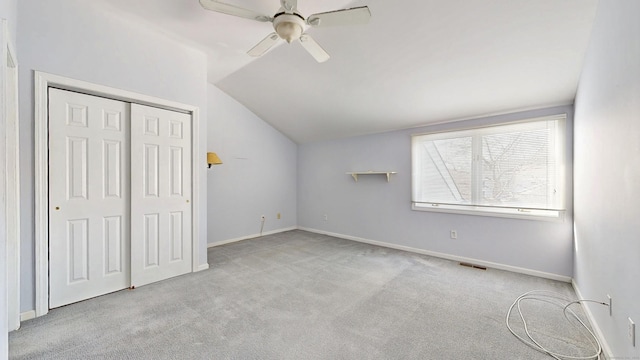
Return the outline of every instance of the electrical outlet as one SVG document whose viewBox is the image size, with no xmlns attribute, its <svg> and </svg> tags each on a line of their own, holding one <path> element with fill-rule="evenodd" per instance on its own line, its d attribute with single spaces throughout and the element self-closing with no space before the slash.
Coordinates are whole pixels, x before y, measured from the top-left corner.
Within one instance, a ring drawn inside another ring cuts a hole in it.
<svg viewBox="0 0 640 360">
<path fill-rule="evenodd" d="M 280 220 L 281 218 L 281 213 L 278 212 L 277 215 L 277 219 Z"/>
<path fill-rule="evenodd" d="M 628 321 L 629 321 L 628 328 L 628 334 L 631 344 L 631 345 L 635 347 L 635 324 L 631 318 L 629 316 Z"/>
<path fill-rule="evenodd" d="M 328 215 L 326 214 L 324 214 L 324 221 L 328 221 Z"/>
<path fill-rule="evenodd" d="M 609 315 L 612 316 L 612 299 L 610 295 L 608 294 L 606 295 L 608 299 L 609 311 Z"/>
<path fill-rule="evenodd" d="M 457 239 L 457 231 L 455 230 L 451 230 L 450 233 L 450 238 L 453 239 Z"/>
</svg>

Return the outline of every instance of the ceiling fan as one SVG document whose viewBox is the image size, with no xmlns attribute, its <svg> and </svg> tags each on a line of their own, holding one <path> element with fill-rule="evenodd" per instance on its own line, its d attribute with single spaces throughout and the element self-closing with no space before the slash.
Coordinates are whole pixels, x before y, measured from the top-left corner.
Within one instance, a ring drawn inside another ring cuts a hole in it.
<svg viewBox="0 0 640 360">
<path fill-rule="evenodd" d="M 276 44 L 282 39 L 290 43 L 295 40 L 300 40 L 301 45 L 319 62 L 326 62 L 330 56 L 305 30 L 307 25 L 314 27 L 323 27 L 345 25 L 354 25 L 365 24 L 369 21 L 371 14 L 367 6 L 358 7 L 313 14 L 305 19 L 297 10 L 297 0 L 280 0 L 281 7 L 272 17 L 249 10 L 214 0 L 198 0 L 205 9 L 222 13 L 254 20 L 261 22 L 271 22 L 275 31 L 269 35 L 248 51 L 249 56 L 259 57 Z"/>
</svg>

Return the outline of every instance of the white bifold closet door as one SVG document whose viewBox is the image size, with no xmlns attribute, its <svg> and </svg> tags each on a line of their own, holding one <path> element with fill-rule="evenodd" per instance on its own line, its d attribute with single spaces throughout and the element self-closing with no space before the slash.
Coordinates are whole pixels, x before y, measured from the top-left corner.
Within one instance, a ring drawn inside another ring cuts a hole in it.
<svg viewBox="0 0 640 360">
<path fill-rule="evenodd" d="M 137 286 L 191 272 L 191 116 L 186 114 L 51 88 L 49 95 L 49 307 L 53 308 L 130 287 Z"/>
<path fill-rule="evenodd" d="M 131 188 L 132 200 L 131 204 L 132 216 L 131 234 L 132 238 L 132 252 L 131 259 L 132 273 L 131 280 L 133 286 L 139 286 L 186 273 L 191 271 L 192 244 L 191 235 L 191 206 L 190 202 L 191 190 L 191 115 L 136 104 L 131 104 L 132 126 L 131 146 L 132 150 Z"/>
<path fill-rule="evenodd" d="M 129 138 L 130 124 L 128 103 L 51 88 L 49 92 L 49 280 L 50 309 L 129 287 L 130 279 L 130 251 Z"/>
</svg>

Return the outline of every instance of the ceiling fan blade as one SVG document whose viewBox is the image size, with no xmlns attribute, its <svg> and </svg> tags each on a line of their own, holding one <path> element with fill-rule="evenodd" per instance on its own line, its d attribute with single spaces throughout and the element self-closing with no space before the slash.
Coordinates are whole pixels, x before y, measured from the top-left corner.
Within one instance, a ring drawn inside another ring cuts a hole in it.
<svg viewBox="0 0 640 360">
<path fill-rule="evenodd" d="M 272 47 L 279 41 L 279 36 L 275 32 L 270 34 L 251 49 L 247 52 L 250 56 L 257 57 L 262 55 Z"/>
<path fill-rule="evenodd" d="M 371 14 L 367 6 L 359 7 L 315 14 L 311 15 L 307 18 L 307 23 L 312 26 L 317 27 L 322 27 L 346 25 L 356 25 L 365 24 L 369 21 Z"/>
<path fill-rule="evenodd" d="M 303 47 L 315 58 L 317 62 L 321 63 L 327 61 L 330 57 L 328 53 L 309 35 L 305 33 L 300 36 L 300 41 Z"/>
<path fill-rule="evenodd" d="M 297 9 L 297 0 L 281 0 L 281 6 L 284 10 L 285 12 L 290 14 L 294 13 Z"/>
<path fill-rule="evenodd" d="M 212 0 L 200 0 L 200 4 L 205 9 L 230 15 L 241 17 L 258 21 L 263 22 L 269 22 L 273 20 L 273 18 L 250 10 Z"/>
</svg>

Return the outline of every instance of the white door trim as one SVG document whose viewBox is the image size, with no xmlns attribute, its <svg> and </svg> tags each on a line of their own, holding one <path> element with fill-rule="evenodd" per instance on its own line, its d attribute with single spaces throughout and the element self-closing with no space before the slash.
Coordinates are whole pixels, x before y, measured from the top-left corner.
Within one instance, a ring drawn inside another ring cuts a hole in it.
<svg viewBox="0 0 640 360">
<path fill-rule="evenodd" d="M 35 153 L 35 282 L 35 308 L 36 316 L 41 316 L 47 314 L 49 309 L 48 298 L 48 287 L 49 283 L 48 270 L 48 164 L 48 88 L 53 87 L 118 100 L 162 108 L 191 114 L 192 120 L 192 233 L 192 272 L 208 268 L 199 266 L 200 236 L 199 232 L 200 216 L 200 168 L 204 167 L 204 155 L 199 153 L 199 108 L 194 106 L 137 93 L 90 83 L 44 72 L 34 71 L 35 89 L 34 99 L 35 105 L 34 113 L 35 117 L 34 131 Z"/>
<path fill-rule="evenodd" d="M 18 64 L 8 27 L 7 21 L 3 19 L 2 24 L 2 85 L 4 92 L 2 108 L 5 116 L 6 172 L 6 207 L 5 216 L 7 248 L 7 298 L 8 330 L 12 331 L 18 329 L 20 325 L 20 186 L 19 143 L 18 91 Z"/>
</svg>

